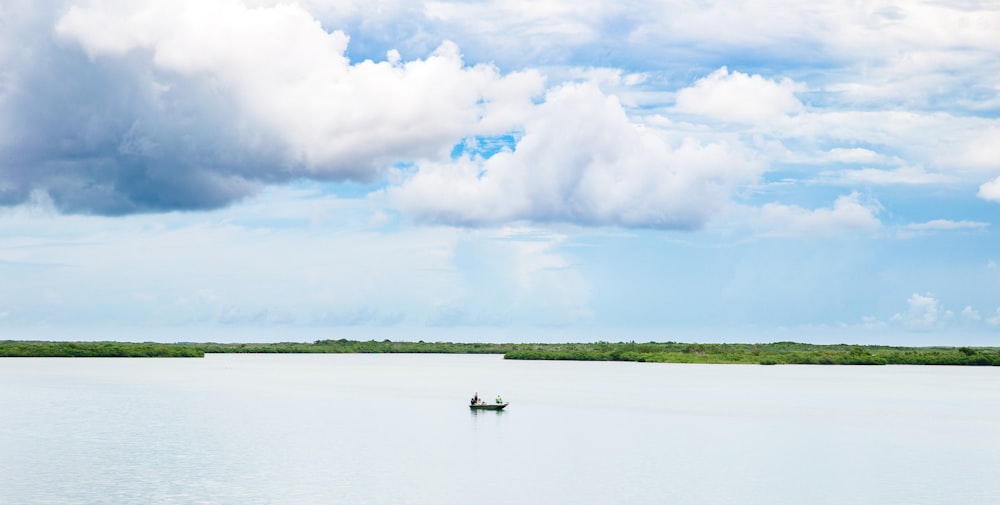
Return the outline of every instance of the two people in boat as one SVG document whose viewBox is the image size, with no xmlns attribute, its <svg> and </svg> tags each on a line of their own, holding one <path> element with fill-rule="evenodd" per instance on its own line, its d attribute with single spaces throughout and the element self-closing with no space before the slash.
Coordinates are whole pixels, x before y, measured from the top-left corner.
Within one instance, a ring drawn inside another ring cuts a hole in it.
<svg viewBox="0 0 1000 505">
<path fill-rule="evenodd" d="M 478 392 L 476 392 L 470 401 L 470 405 L 480 405 L 485 404 L 485 401 L 478 396 Z M 502 404 L 503 402 L 501 397 L 498 393 L 495 400 L 497 404 Z"/>
</svg>

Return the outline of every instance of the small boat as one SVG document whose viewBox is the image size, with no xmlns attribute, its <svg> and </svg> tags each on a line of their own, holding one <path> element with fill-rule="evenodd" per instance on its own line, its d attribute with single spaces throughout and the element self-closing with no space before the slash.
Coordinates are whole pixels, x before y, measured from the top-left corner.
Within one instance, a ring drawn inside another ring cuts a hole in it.
<svg viewBox="0 0 1000 505">
<path fill-rule="evenodd" d="M 490 403 L 481 402 L 474 404 L 470 404 L 470 409 L 475 410 L 501 410 L 506 407 L 510 403 Z"/>
</svg>

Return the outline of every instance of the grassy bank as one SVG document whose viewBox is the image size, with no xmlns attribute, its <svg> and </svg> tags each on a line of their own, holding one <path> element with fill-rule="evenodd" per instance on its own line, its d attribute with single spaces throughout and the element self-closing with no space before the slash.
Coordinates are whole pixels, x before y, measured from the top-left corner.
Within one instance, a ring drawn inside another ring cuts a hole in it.
<svg viewBox="0 0 1000 505">
<path fill-rule="evenodd" d="M 726 344 L 605 342 L 548 344 L 509 344 L 430 342 L 358 341 L 342 339 L 338 340 L 322 340 L 311 343 L 173 343 L 0 341 L 0 357 L 201 357 L 208 353 L 423 353 L 504 354 L 505 359 L 538 360 L 620 361 L 672 363 L 761 364 L 769 365 L 780 364 L 884 365 L 889 364 L 986 366 L 1000 366 L 1000 347 L 906 347 L 846 345 L 820 345 L 783 342 L 764 344 Z"/>
</svg>

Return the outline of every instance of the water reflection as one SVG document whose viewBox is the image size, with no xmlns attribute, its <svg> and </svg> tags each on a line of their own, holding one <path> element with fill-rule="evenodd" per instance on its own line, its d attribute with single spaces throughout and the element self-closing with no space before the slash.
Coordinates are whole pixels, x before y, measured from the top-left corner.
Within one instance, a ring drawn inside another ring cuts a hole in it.
<svg viewBox="0 0 1000 505">
<path fill-rule="evenodd" d="M 505 414 L 505 410 L 493 410 L 473 409 L 469 409 L 473 416 L 488 415 L 501 416 Z"/>
</svg>

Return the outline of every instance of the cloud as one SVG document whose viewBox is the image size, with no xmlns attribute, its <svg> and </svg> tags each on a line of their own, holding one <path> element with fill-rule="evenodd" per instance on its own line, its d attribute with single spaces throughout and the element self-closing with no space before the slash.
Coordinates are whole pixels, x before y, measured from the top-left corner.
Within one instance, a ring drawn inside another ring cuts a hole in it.
<svg viewBox="0 0 1000 505">
<path fill-rule="evenodd" d="M 1000 307 L 998 307 L 994 313 L 994 315 L 986 319 L 987 324 L 992 327 L 1000 326 Z"/>
<path fill-rule="evenodd" d="M 912 160 L 926 160 L 927 167 L 945 170 L 968 169 L 941 153 L 961 151 L 985 129 L 996 127 L 997 119 L 971 116 L 943 111 L 926 112 L 915 109 L 900 108 L 888 106 L 880 110 L 863 110 L 838 104 L 813 109 L 792 117 L 768 130 L 772 134 L 805 142 L 815 142 L 844 149 L 852 149 L 857 145 L 863 145 L 893 164 L 923 165 Z M 824 148 L 818 158 L 829 162 L 831 153 Z"/>
<path fill-rule="evenodd" d="M 991 223 L 965 220 L 957 221 L 942 219 L 937 219 L 931 221 L 920 223 L 912 223 L 902 226 L 897 233 L 900 238 L 911 238 L 925 235 L 936 232 L 942 232 L 966 230 L 986 230 Z"/>
<path fill-rule="evenodd" d="M 631 123 L 618 100 L 599 91 L 595 85 L 585 83 L 565 85 L 552 89 L 523 126 L 523 133 L 513 150 L 499 153 L 487 159 L 465 156 L 448 163 L 426 164 L 399 186 L 387 189 L 391 204 L 423 221 L 473 226 L 498 224 L 511 221 L 556 222 L 632 227 L 697 229 L 726 202 L 734 185 L 753 181 L 763 168 L 738 146 L 722 142 L 705 144 L 691 138 L 672 139 L 667 133 Z"/>
<path fill-rule="evenodd" d="M 820 174 L 820 178 L 831 183 L 846 184 L 896 185 L 918 185 L 945 184 L 954 182 L 954 177 L 938 173 L 928 172 L 920 167 L 912 167 L 908 166 L 891 170 L 868 168 L 833 171 L 825 171 Z"/>
<path fill-rule="evenodd" d="M 905 109 L 876 111 L 848 110 L 833 107 L 813 108 L 778 122 L 753 124 L 737 130 L 745 137 L 752 137 L 756 146 L 776 143 L 783 149 L 769 149 L 767 153 L 773 167 L 795 165 L 801 169 L 794 177 L 818 184 L 845 185 L 852 188 L 862 186 L 949 186 L 948 191 L 983 181 L 983 174 L 992 171 L 985 165 L 976 165 L 942 154 L 962 150 L 985 129 L 997 127 L 997 119 L 938 112 L 928 113 Z M 822 168 L 813 172 L 812 166 Z"/>
<path fill-rule="evenodd" d="M 961 315 L 964 319 L 974 321 L 979 321 L 982 319 L 978 311 L 974 309 L 970 306 L 967 306 L 962 310 Z"/>
<path fill-rule="evenodd" d="M 207 81 L 233 95 L 240 111 L 283 141 L 293 164 L 313 177 L 366 179 L 392 161 L 434 156 L 480 126 L 480 116 L 489 115 L 493 127 L 506 128 L 491 112 L 523 109 L 542 89 L 539 75 L 519 72 L 502 77 L 492 65 L 465 66 L 456 44 L 445 41 L 426 59 L 401 63 L 398 52 L 391 52 L 383 62 L 366 61 L 351 65 L 346 55 L 348 36 L 340 31 L 327 32 L 305 9 L 291 4 L 251 8 L 238 3 L 217 1 L 148 2 L 137 12 L 119 9 L 70 9 L 55 29 L 64 38 L 78 42 L 90 56 L 118 56 L 140 49 L 148 49 L 154 69 Z"/>
<path fill-rule="evenodd" d="M 896 313 L 891 320 L 897 322 L 909 329 L 916 330 L 931 330 L 940 327 L 953 316 L 952 312 L 943 308 L 938 300 L 932 296 L 913 293 L 907 301 L 908 309 L 905 313 Z"/>
<path fill-rule="evenodd" d="M 984 131 L 977 131 L 967 136 L 960 145 L 956 146 L 955 154 L 941 157 L 943 162 L 948 163 L 971 170 L 1000 171 L 1000 125 L 995 124 Z"/>
<path fill-rule="evenodd" d="M 509 68 L 523 68 L 540 61 L 547 65 L 594 65 L 594 60 L 627 61 L 653 71 L 666 70 L 688 76 L 740 60 L 770 70 L 809 64 L 823 71 L 813 78 L 845 84 L 834 91 L 850 100 L 873 102 L 938 99 L 966 100 L 995 83 L 996 57 L 995 28 L 1000 22 L 1000 15 L 990 2 L 939 2 L 931 1 L 885 2 L 875 5 L 838 0 L 816 4 L 802 4 L 785 0 L 751 0 L 738 3 L 726 2 L 596 1 L 547 0 L 543 2 L 437 0 L 423 3 L 380 0 L 371 2 L 308 0 L 309 10 L 321 13 L 325 26 L 356 28 L 354 38 L 365 39 L 365 44 L 403 44 L 420 54 L 434 47 L 433 33 L 445 33 L 470 52 Z M 852 77 L 843 79 L 845 69 Z"/>
<path fill-rule="evenodd" d="M 828 151 L 829 160 L 837 162 L 848 163 L 875 163 L 884 161 L 884 156 L 869 149 L 861 148 L 835 148 Z"/>
<path fill-rule="evenodd" d="M 905 229 L 913 231 L 942 231 L 955 230 L 982 229 L 988 227 L 990 223 L 964 220 L 958 221 L 938 219 L 922 223 L 914 223 L 906 225 Z"/>
<path fill-rule="evenodd" d="M 998 119 L 981 112 L 997 102 L 995 38 L 990 24 L 999 13 L 976 4 L 958 7 L 922 2 L 869 8 L 842 1 L 800 9 L 778 0 L 756 0 L 743 5 L 590 2 L 585 6 L 561 0 L 540 3 L 352 1 L 116 0 L 17 2 L 0 13 L 0 205 L 19 204 L 42 190 L 62 212 L 113 214 L 219 208 L 269 187 L 299 179 L 364 181 L 390 186 L 391 203 L 420 221 L 472 225 L 524 221 L 663 228 L 698 228 L 727 203 L 735 190 L 785 163 L 867 165 L 847 172 L 822 171 L 817 182 L 855 185 L 965 183 L 995 170 Z M 449 158 L 455 145 L 510 134 L 510 154 Z M 556 78 L 548 89 L 545 76 L 595 85 L 602 91 L 578 100 L 579 112 L 561 106 L 573 85 Z M 595 115 L 612 96 L 617 103 L 610 125 L 566 125 Z M 914 99 L 875 97 L 880 88 L 896 94 L 911 84 Z M 616 148 L 593 132 L 604 132 L 628 147 Z M 542 138 L 560 152 L 542 153 Z M 980 196 L 995 199 L 987 184 Z"/>
<path fill-rule="evenodd" d="M 811 210 L 797 206 L 771 202 L 759 208 L 751 219 L 751 224 L 765 235 L 777 236 L 798 235 L 825 235 L 847 231 L 868 230 L 876 230 L 882 225 L 876 215 L 883 209 L 877 201 L 864 202 L 859 194 L 855 192 L 837 198 L 831 207 Z"/>
<path fill-rule="evenodd" d="M 985 200 L 1000 202 L 1000 175 L 998 177 L 981 185 L 977 194 L 978 197 Z"/>
<path fill-rule="evenodd" d="M 804 87 L 786 78 L 778 82 L 767 79 L 759 75 L 750 75 L 739 72 L 730 73 L 725 66 L 697 81 L 694 86 L 682 89 L 677 93 L 675 111 L 706 116 L 726 122 L 752 123 L 762 121 L 772 121 L 803 110 L 803 105 L 795 96 L 795 92 L 804 91 Z"/>
<path fill-rule="evenodd" d="M 528 0 L 502 2 L 475 2 L 432 1 L 425 4 L 424 13 L 428 18 L 452 25 L 461 25 L 466 29 L 474 31 L 486 39 L 509 46 L 518 42 L 533 41 L 545 46 L 533 48 L 536 55 L 543 50 L 551 50 L 557 41 L 564 41 L 565 45 L 576 46 L 595 41 L 601 34 L 601 25 L 613 8 L 611 4 L 593 2 L 585 6 L 570 2 L 536 2 Z M 525 49 L 530 49 L 530 44 Z"/>
<path fill-rule="evenodd" d="M 71 6 L 59 20 L 36 20 L 36 33 L 17 40 L 38 56 L 32 61 L 17 60 L 0 104 L 0 131 L 16 132 L 0 141 L 0 157 L 6 165 L 0 180 L 0 204 L 23 203 L 34 189 L 46 191 L 62 211 L 107 214 L 220 207 L 259 191 L 262 186 L 303 177 L 324 180 L 374 180 L 395 162 L 446 156 L 454 144 L 465 136 L 507 130 L 543 91 L 541 75 L 531 71 L 502 74 L 492 65 L 465 66 L 457 46 L 446 41 L 425 58 L 402 62 L 398 52 L 390 52 L 384 61 L 350 63 L 346 55 L 348 37 L 341 31 L 328 32 L 304 9 L 293 4 L 251 7 L 236 1 L 212 0 L 201 2 L 91 2 L 84 7 Z M 15 59 L 11 52 L 0 66 Z"/>
</svg>

